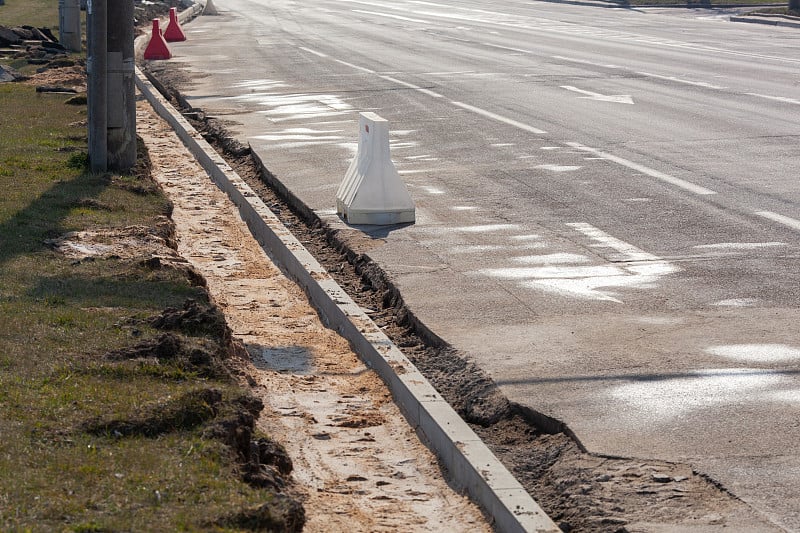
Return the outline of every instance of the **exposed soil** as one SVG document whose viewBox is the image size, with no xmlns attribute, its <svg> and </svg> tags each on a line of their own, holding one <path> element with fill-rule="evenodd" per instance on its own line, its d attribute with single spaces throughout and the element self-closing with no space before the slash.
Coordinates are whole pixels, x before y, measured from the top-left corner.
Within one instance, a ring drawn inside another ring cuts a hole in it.
<svg viewBox="0 0 800 533">
<path fill-rule="evenodd" d="M 134 5 L 134 15 L 136 23 L 136 35 L 142 34 L 149 30 L 152 19 L 164 17 L 169 13 L 170 8 L 176 7 L 179 11 L 191 3 L 180 0 L 164 0 L 166 1 L 144 2 L 136 2 Z"/>
<path fill-rule="evenodd" d="M 283 276 L 253 238 L 227 198 L 213 184 L 166 124 L 155 118 L 146 104 L 140 104 L 137 119 L 138 128 L 151 153 L 153 174 L 174 203 L 173 218 L 177 226 L 178 251 L 203 275 L 213 299 L 222 310 L 235 338 L 244 343 L 252 363 L 242 360 L 236 369 L 265 407 L 256 423 L 260 430 L 285 446 L 286 455 L 265 440 L 253 448 L 260 457 L 257 469 L 245 469 L 245 479 L 251 483 L 279 489 L 288 494 L 300 493 L 305 507 L 305 531 L 346 532 L 405 531 L 491 531 L 477 507 L 447 486 L 432 454 L 421 444 L 400 413 L 382 381 L 360 361 L 341 337 L 324 326 L 300 289 Z M 230 523 L 246 526 L 270 509 L 254 509 L 230 517 Z M 273 474 L 287 469 L 293 465 L 292 478 L 284 487 Z M 166 313 L 152 324 L 169 329 L 174 313 Z M 171 338 L 162 336 L 158 342 L 169 352 L 177 351 Z"/>
<path fill-rule="evenodd" d="M 205 116 L 203 110 L 190 108 L 178 92 L 185 77 L 178 69 L 163 64 L 153 73 L 161 83 L 164 94 L 174 102 L 241 176 L 360 306 L 376 311 L 370 316 L 422 372 L 470 425 L 564 531 L 632 532 L 649 531 L 699 531 L 708 532 L 728 530 L 779 531 L 767 525 L 752 510 L 721 487 L 687 465 L 633 458 L 607 458 L 586 453 L 574 435 L 561 423 L 509 403 L 487 376 L 471 362 L 444 343 L 415 318 L 392 283 L 368 256 L 369 240 L 356 230 L 334 230 L 323 226 L 317 217 L 298 200 L 229 133 L 222 122 Z"/>
<path fill-rule="evenodd" d="M 42 67 L 43 70 L 30 78 L 24 81 L 24 83 L 34 85 L 41 87 L 49 87 L 54 89 L 61 88 L 70 90 L 80 93 L 86 93 L 86 69 L 85 65 L 82 61 L 71 64 L 66 64 L 62 62 L 54 61 Z"/>
</svg>

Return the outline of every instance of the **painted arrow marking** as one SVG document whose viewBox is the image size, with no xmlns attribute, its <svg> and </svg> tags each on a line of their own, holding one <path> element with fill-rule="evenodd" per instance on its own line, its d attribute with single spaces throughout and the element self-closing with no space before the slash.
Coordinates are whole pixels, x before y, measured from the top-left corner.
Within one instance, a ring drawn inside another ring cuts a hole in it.
<svg viewBox="0 0 800 533">
<path fill-rule="evenodd" d="M 584 90 L 571 86 L 560 86 L 564 89 L 586 95 L 579 98 L 589 99 L 597 101 L 610 102 L 614 103 L 629 104 L 633 105 L 634 101 L 630 95 L 602 95 L 602 94 Z"/>
</svg>

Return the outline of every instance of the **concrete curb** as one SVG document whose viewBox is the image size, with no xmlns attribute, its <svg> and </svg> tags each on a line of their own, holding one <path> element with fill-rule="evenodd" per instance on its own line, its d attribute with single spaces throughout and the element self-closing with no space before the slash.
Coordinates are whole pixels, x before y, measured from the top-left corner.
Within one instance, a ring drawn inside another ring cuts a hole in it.
<svg viewBox="0 0 800 533">
<path fill-rule="evenodd" d="M 741 17 L 730 16 L 730 22 L 737 22 L 750 23 L 774 26 L 800 28 L 800 22 L 796 22 L 784 19 L 778 19 L 769 17 L 751 16 L 739 16 Z"/>
<path fill-rule="evenodd" d="M 328 325 L 350 342 L 354 350 L 368 366 L 374 369 L 386 383 L 406 418 L 425 444 L 436 453 L 457 488 L 467 492 L 493 520 L 497 530 L 503 532 L 526 532 L 553 533 L 561 531 L 472 430 L 414 366 L 368 316 L 342 289 L 229 165 L 225 162 L 179 112 L 171 106 L 137 68 L 136 85 L 158 114 L 168 122 L 220 189 L 231 198 L 256 239 L 289 276 L 301 286 Z"/>
</svg>

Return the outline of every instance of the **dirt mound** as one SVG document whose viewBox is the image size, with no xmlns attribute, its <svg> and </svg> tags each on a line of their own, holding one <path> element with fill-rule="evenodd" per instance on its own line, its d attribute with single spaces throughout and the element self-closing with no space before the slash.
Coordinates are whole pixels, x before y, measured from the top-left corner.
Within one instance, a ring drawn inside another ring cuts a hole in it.
<svg viewBox="0 0 800 533">
<path fill-rule="evenodd" d="M 305 514 L 303 508 L 294 500 L 282 495 L 276 495 L 269 503 L 253 508 L 244 510 L 221 521 L 217 525 L 223 527 L 233 527 L 253 531 L 279 531 L 289 533 L 302 531 L 305 521 Z"/>
<path fill-rule="evenodd" d="M 231 339 L 231 334 L 225 320 L 224 314 L 215 306 L 200 305 L 195 299 L 187 299 L 182 308 L 167 308 L 159 315 L 150 320 L 151 327 L 163 330 L 179 331 L 191 335 L 205 335 L 214 336 L 224 340 Z"/>
<path fill-rule="evenodd" d="M 160 401 L 144 407 L 139 411 L 124 419 L 100 420 L 94 420 L 84 423 L 81 429 L 87 433 L 99 436 L 111 436 L 119 438 L 141 436 L 153 438 L 174 431 L 193 429 L 214 418 L 219 411 L 222 400 L 222 393 L 215 389 L 199 389 L 185 394 L 177 398 Z"/>
<path fill-rule="evenodd" d="M 82 60 L 79 62 L 57 60 L 52 61 L 37 69 L 37 73 L 29 77 L 24 83 L 41 87 L 47 86 L 50 87 L 61 88 L 78 93 L 85 93 L 87 89 L 86 67 Z"/>
<path fill-rule="evenodd" d="M 210 378 L 227 379 L 230 375 L 222 360 L 227 357 L 226 350 L 214 341 L 209 339 L 197 339 L 166 333 L 157 338 L 144 341 L 132 347 L 108 353 L 105 357 L 111 361 L 128 361 L 135 360 L 145 364 L 151 361 L 158 365 L 165 363 L 171 368 L 181 371 L 174 376 L 179 377 L 187 374 Z M 165 369 L 164 373 L 168 375 L 170 370 Z"/>
<path fill-rule="evenodd" d="M 166 17 L 172 7 L 176 7 L 179 12 L 193 3 L 185 0 L 167 0 L 165 1 L 159 1 L 137 2 L 134 6 L 134 12 L 136 31 L 137 36 L 150 31 L 152 19 Z"/>
<path fill-rule="evenodd" d="M 255 439 L 255 422 L 264 406 L 260 399 L 246 393 L 229 398 L 220 390 L 213 388 L 199 388 L 174 398 L 169 397 L 144 406 L 122 418 L 104 419 L 100 418 L 89 420 L 80 425 L 78 430 L 92 435 L 119 438 L 140 437 L 155 438 L 171 432 L 201 428 L 205 437 L 221 441 L 229 447 L 236 456 L 243 481 L 255 487 L 281 492 L 288 486 L 286 479 L 291 473 L 294 465 L 281 445 L 263 437 Z M 285 504 L 284 497 L 276 510 L 271 504 L 255 513 L 250 509 L 236 516 L 252 516 L 254 520 L 261 515 L 262 522 L 268 516 L 290 518 L 288 522 L 296 524 L 302 515 L 302 506 L 290 498 L 292 505 Z M 167 347 L 174 340 L 174 335 L 162 344 Z"/>
</svg>

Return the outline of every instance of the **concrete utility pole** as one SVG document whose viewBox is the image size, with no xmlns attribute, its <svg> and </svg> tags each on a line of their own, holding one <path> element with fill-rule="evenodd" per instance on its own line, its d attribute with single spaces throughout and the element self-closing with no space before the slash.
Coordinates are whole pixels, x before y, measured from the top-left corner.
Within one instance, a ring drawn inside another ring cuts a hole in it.
<svg viewBox="0 0 800 533">
<path fill-rule="evenodd" d="M 88 0 L 87 5 L 88 32 L 88 55 L 87 60 L 88 82 L 87 92 L 88 102 L 88 135 L 90 168 L 92 172 L 106 172 L 108 163 L 106 127 L 107 121 L 107 85 L 106 81 L 107 61 L 107 19 L 106 0 Z"/>
<path fill-rule="evenodd" d="M 79 0 L 59 0 L 59 42 L 66 48 L 71 51 L 80 52 L 82 48 L 81 43 L 81 33 L 80 4 Z"/>
<path fill-rule="evenodd" d="M 89 158 L 92 172 L 110 171 L 127 172 L 136 164 L 136 124 L 135 117 L 133 0 L 89 0 L 86 5 L 89 24 L 88 68 L 89 72 L 88 99 Z"/>
<path fill-rule="evenodd" d="M 108 55 L 107 72 L 108 85 L 107 118 L 107 143 L 109 168 L 120 171 L 128 171 L 135 166 L 137 153 L 136 136 L 135 84 L 134 75 L 135 68 L 134 39 L 134 11 L 133 0 L 108 0 L 108 27 L 107 50 Z"/>
</svg>

